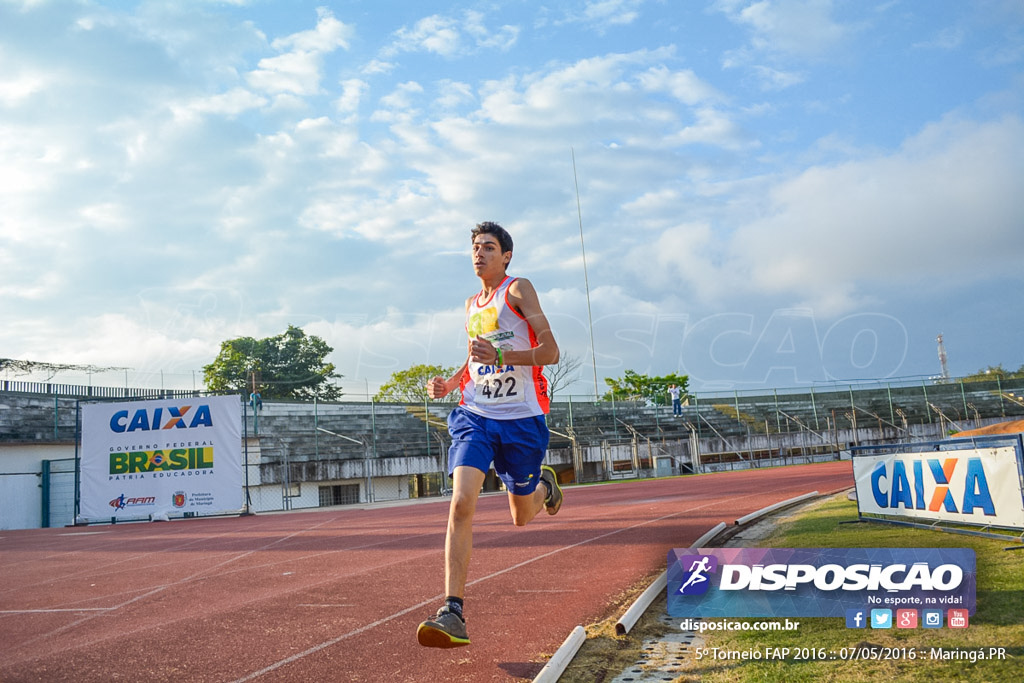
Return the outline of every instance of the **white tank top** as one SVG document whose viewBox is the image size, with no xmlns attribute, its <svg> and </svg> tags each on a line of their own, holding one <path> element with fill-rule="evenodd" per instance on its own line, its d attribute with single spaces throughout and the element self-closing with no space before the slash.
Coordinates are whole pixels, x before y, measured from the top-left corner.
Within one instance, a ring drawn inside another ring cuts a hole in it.
<svg viewBox="0 0 1024 683">
<path fill-rule="evenodd" d="M 495 419 L 515 419 L 546 414 L 550 408 L 546 382 L 541 366 L 486 365 L 470 361 L 460 384 L 462 398 L 460 404 L 472 412 Z M 527 350 L 538 345 L 532 326 L 507 301 L 508 288 L 516 278 L 507 277 L 488 299 L 481 300 L 482 292 L 472 299 L 467 311 L 466 330 L 470 340 L 480 336 L 501 348 L 503 352 Z"/>
</svg>

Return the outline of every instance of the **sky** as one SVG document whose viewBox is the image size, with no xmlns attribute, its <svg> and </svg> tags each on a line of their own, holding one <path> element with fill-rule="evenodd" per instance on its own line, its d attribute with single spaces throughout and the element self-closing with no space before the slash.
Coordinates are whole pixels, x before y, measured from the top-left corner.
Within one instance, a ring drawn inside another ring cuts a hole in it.
<svg viewBox="0 0 1024 683">
<path fill-rule="evenodd" d="M 509 272 L 533 283 L 565 357 L 580 364 L 566 393 L 591 396 L 628 369 L 652 375 L 687 374 L 696 393 L 826 385 L 858 380 L 925 381 L 941 373 L 936 337 L 942 333 L 951 376 L 1024 365 L 1024 4 L 1017 0 L 592 0 L 432 2 L 216 0 L 123 2 L 0 0 L 0 357 L 118 369 L 89 375 L 64 373 L 54 381 L 202 388 L 202 370 L 228 338 L 273 336 L 293 325 L 328 342 L 347 397 L 370 395 L 395 372 L 420 363 L 458 366 L 465 358 L 464 301 L 480 287 L 470 263 L 470 230 L 478 221 L 498 221 L 516 241 Z"/>
</svg>

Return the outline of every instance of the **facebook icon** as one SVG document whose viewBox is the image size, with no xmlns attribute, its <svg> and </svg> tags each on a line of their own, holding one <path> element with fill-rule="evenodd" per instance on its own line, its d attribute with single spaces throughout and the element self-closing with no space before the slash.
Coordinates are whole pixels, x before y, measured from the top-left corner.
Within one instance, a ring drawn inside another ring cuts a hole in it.
<svg viewBox="0 0 1024 683">
<path fill-rule="evenodd" d="M 866 616 L 866 610 L 862 609 L 846 609 L 846 628 L 866 628 L 867 617 Z"/>
</svg>

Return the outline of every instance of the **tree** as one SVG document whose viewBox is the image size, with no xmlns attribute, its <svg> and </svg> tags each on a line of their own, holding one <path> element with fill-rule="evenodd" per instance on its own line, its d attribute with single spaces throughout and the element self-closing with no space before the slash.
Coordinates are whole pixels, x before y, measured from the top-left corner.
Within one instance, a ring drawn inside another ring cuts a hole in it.
<svg viewBox="0 0 1024 683">
<path fill-rule="evenodd" d="M 375 401 L 383 401 L 415 403 L 424 403 L 428 398 L 426 387 L 427 382 L 435 376 L 450 377 L 455 371 L 457 367 L 445 367 L 438 365 L 430 365 L 420 364 L 401 371 L 394 372 L 388 381 L 383 384 L 374 398 Z M 452 402 L 458 393 L 458 388 L 447 396 L 437 401 Z"/>
<path fill-rule="evenodd" d="M 998 366 L 990 366 L 986 369 L 980 370 L 975 374 L 966 376 L 962 378 L 964 382 L 991 381 L 1024 378 L 1024 364 L 1016 371 L 1005 370 L 1000 363 Z"/>
<path fill-rule="evenodd" d="M 565 386 L 570 385 L 580 377 L 576 372 L 582 364 L 582 360 L 570 353 L 560 353 L 560 358 L 558 363 L 553 365 L 545 366 L 544 373 L 548 381 L 548 390 L 549 398 L 553 401 L 556 391 Z"/>
<path fill-rule="evenodd" d="M 61 372 L 70 371 L 83 372 L 91 374 L 103 373 L 115 370 L 124 370 L 129 369 L 118 366 L 101 366 L 44 362 L 4 358 L 0 358 L 0 371 L 10 371 L 17 375 L 31 374 L 38 372 L 46 374 L 46 382 Z"/>
<path fill-rule="evenodd" d="M 642 401 L 649 400 L 658 405 L 666 405 L 669 401 L 667 391 L 669 384 L 676 384 L 681 390 L 681 397 L 684 401 L 689 397 L 688 388 L 688 375 L 669 374 L 664 376 L 653 377 L 630 370 L 626 370 L 624 376 L 620 378 L 604 378 L 610 389 L 604 396 L 604 400 L 635 401 Z"/>
<path fill-rule="evenodd" d="M 325 361 L 326 356 L 334 350 L 316 335 L 307 336 L 302 329 L 290 325 L 283 334 L 258 340 L 250 337 L 242 337 L 222 342 L 218 356 L 211 364 L 204 366 L 204 382 L 208 390 L 216 392 L 239 392 L 247 396 L 252 390 L 255 371 L 257 391 L 263 399 L 308 399 L 337 400 L 342 394 L 342 389 L 328 382 L 333 379 L 340 379 L 341 375 L 336 373 L 334 365 Z"/>
</svg>

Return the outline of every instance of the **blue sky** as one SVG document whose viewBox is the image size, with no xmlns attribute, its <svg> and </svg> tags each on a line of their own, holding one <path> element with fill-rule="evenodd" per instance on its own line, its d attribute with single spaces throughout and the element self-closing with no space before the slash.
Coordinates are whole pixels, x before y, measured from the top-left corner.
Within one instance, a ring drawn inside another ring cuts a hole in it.
<svg viewBox="0 0 1024 683">
<path fill-rule="evenodd" d="M 1020 366 L 1024 241 L 1024 5 L 1014 0 L 805 0 L 525 2 L 94 2 L 0 1 L 0 357 L 130 368 L 88 378 L 99 385 L 131 381 L 190 387 L 226 338 L 277 335 L 292 323 L 327 340 L 350 397 L 372 392 L 394 372 L 416 363 L 459 364 L 464 357 L 463 302 L 478 286 L 469 263 L 469 229 L 480 220 L 500 221 L 517 242 L 510 271 L 534 282 L 564 352 L 584 361 L 571 393 L 592 394 L 596 375 L 686 373 L 696 391 L 760 389 L 859 379 L 895 379 L 939 374 L 936 335 L 943 333 L 952 375 L 968 374 L 990 365 Z M 582 221 L 591 308 L 588 316 L 580 231 Z"/>
</svg>

